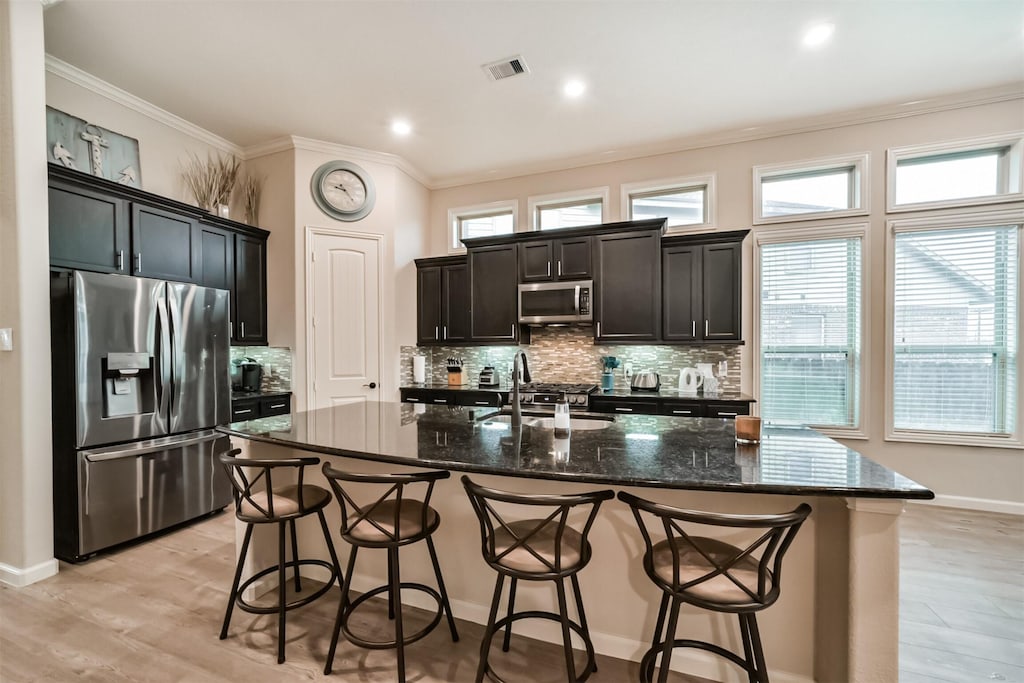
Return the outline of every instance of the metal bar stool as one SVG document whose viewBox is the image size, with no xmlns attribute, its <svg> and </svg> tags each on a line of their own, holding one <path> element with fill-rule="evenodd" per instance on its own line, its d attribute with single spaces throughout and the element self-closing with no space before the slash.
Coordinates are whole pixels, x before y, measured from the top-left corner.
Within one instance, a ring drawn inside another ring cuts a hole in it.
<svg viewBox="0 0 1024 683">
<path fill-rule="evenodd" d="M 368 649 L 397 649 L 398 681 L 405 682 L 405 646 L 420 640 L 438 625 L 444 612 L 454 643 L 459 639 L 437 557 L 432 535 L 440 523 L 440 516 L 429 504 L 435 482 L 451 475 L 446 471 L 376 475 L 350 473 L 333 468 L 329 463 L 324 463 L 322 470 L 333 490 L 341 508 L 341 536 L 352 546 L 324 673 L 330 675 L 339 638 L 342 631 L 349 642 Z M 388 641 L 371 641 L 353 634 L 348 625 L 349 619 L 355 610 L 367 600 L 384 592 L 388 594 L 388 617 L 395 620 L 395 639 Z M 388 582 L 359 596 L 350 603 L 348 597 L 357 553 L 360 548 L 386 548 L 388 552 Z M 439 590 L 423 584 L 400 581 L 399 548 L 422 540 L 426 542 Z M 404 634 L 401 595 L 401 589 L 418 590 L 430 595 L 437 603 L 437 611 L 430 623 L 414 634 Z M 340 482 L 372 486 L 373 495 L 353 497 L 353 487 L 343 488 Z M 406 488 L 425 489 L 421 500 L 408 497 Z"/>
<path fill-rule="evenodd" d="M 304 467 L 319 464 L 319 457 L 304 457 L 274 460 L 243 459 L 235 457 L 242 451 L 235 449 L 218 456 L 234 489 L 236 519 L 246 523 L 244 540 L 238 559 L 220 638 L 226 639 L 233 608 L 236 603 L 241 610 L 257 614 L 278 614 L 278 664 L 285 661 L 285 636 L 286 612 L 305 605 L 325 594 L 337 579 L 341 581 L 340 568 L 323 512 L 331 497 L 330 492 L 323 488 L 303 483 Z M 259 571 L 239 586 L 245 560 L 255 524 L 277 523 L 279 530 L 278 564 Z M 295 520 L 313 513 L 317 514 L 332 562 L 315 559 L 299 559 Z M 291 601 L 286 600 L 286 568 L 293 567 L 295 593 L 302 592 L 300 569 L 302 565 L 323 567 L 330 572 L 330 579 L 315 592 Z M 278 599 L 274 605 L 259 606 L 246 600 L 242 595 L 253 583 L 276 571 L 278 574 Z M 295 476 L 297 483 L 275 487 L 273 481 L 275 470 L 280 478 Z M 290 528 L 292 560 L 286 561 L 286 528 Z"/>
<path fill-rule="evenodd" d="M 645 542 L 644 568 L 649 577 L 663 592 L 652 645 L 641 658 L 639 680 L 643 683 L 652 683 L 658 654 L 662 654 L 658 682 L 663 683 L 667 680 L 673 648 L 692 647 L 712 652 L 742 667 L 751 683 L 768 683 L 769 679 L 755 615 L 778 600 L 781 588 L 782 559 L 812 507 L 803 503 L 791 512 L 775 515 L 733 515 L 686 510 L 644 500 L 620 491 L 617 498 L 630 505 Z M 712 643 L 689 639 L 674 639 L 681 603 L 688 603 L 711 611 L 738 614 L 744 657 Z M 742 548 L 717 539 L 690 534 L 703 527 L 720 527 L 752 530 L 751 539 Z M 650 529 L 659 527 L 661 540 L 655 541 Z"/>
<path fill-rule="evenodd" d="M 602 502 L 614 497 L 614 491 L 608 490 L 566 495 L 537 495 L 512 493 L 481 487 L 463 475 L 462 481 L 479 521 L 482 540 L 482 551 L 485 562 L 498 572 L 488 620 L 482 643 L 476 682 L 481 683 L 485 675 L 498 683 L 505 683 L 491 668 L 488 659 L 491 642 L 496 632 L 504 627 L 503 651 L 508 652 L 513 622 L 528 618 L 541 618 L 559 622 L 561 626 L 567 678 L 570 683 L 583 683 L 597 668 L 577 576 L 591 559 L 591 548 L 587 537 Z M 518 579 L 530 581 L 555 581 L 559 613 L 540 611 L 513 611 Z M 509 521 L 495 509 L 495 502 L 551 510 L 543 517 Z M 583 640 L 587 659 L 583 672 L 577 677 L 570 632 L 574 632 Z M 571 580 L 579 623 L 571 621 L 568 614 L 565 584 L 566 577 Z M 496 621 L 506 576 L 512 578 L 506 617 Z M 586 519 L 580 531 L 569 525 L 569 517 L 575 508 L 580 508 Z"/>
</svg>

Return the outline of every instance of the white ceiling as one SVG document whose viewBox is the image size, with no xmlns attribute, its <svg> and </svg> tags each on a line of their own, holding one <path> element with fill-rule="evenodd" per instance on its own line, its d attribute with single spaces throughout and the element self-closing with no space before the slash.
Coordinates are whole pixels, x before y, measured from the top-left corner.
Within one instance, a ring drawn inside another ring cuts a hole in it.
<svg viewBox="0 0 1024 683">
<path fill-rule="evenodd" d="M 395 154 L 412 163 L 433 186 L 594 160 L 671 150 L 697 135 L 736 131 L 850 110 L 933 98 L 952 93 L 1024 83 L 1024 0 L 706 0 L 574 0 L 333 0 L 65 0 L 45 10 L 46 52 L 245 148 L 288 134 Z M 481 64 L 521 54 L 531 69 L 530 74 L 492 83 L 481 69 Z M 817 51 L 801 47 L 802 31 L 820 20 L 835 24 L 834 40 Z M 563 98 L 560 87 L 569 76 L 586 80 L 589 89 L 578 101 Z M 406 117 L 415 128 L 410 136 L 396 139 L 388 128 L 393 117 Z"/>
</svg>

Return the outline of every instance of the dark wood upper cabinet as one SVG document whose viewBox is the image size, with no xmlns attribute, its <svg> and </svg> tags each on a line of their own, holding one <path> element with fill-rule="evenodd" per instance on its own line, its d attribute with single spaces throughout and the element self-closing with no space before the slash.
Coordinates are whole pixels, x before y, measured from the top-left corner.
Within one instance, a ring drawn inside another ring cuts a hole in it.
<svg viewBox="0 0 1024 683">
<path fill-rule="evenodd" d="M 267 344 L 266 275 L 266 239 L 244 235 L 236 235 L 234 242 L 235 282 L 234 299 L 236 342 L 252 344 Z"/>
<path fill-rule="evenodd" d="M 202 259 L 200 242 L 201 238 L 198 221 L 192 217 L 138 203 L 132 203 L 132 275 L 192 283 L 198 282 Z"/>
<path fill-rule="evenodd" d="M 51 180 L 48 193 L 50 262 L 52 266 L 103 272 L 128 274 L 130 270 L 130 233 L 128 201 L 121 197 L 108 195 L 71 183 Z"/>
<path fill-rule="evenodd" d="M 230 294 L 229 314 L 231 323 L 230 337 L 234 339 L 237 333 L 236 326 L 234 273 L 234 235 L 229 231 L 216 227 L 200 224 L 201 259 L 200 264 L 199 285 L 227 290 Z"/>
<path fill-rule="evenodd" d="M 431 259 L 417 259 L 417 343 L 421 345 L 463 342 L 469 339 L 470 328 L 468 264 L 465 257 L 442 257 Z"/>
<path fill-rule="evenodd" d="M 578 236 L 567 238 L 542 240 L 523 242 L 519 244 L 519 281 L 523 283 L 562 280 L 588 279 L 592 277 L 591 252 L 592 237 L 587 236 Z"/>
<path fill-rule="evenodd" d="M 470 337 L 473 341 L 486 342 L 515 343 L 519 337 L 518 312 L 518 271 L 517 244 L 500 245 L 472 248 L 468 250 L 471 298 L 470 311 L 471 330 Z"/>
<path fill-rule="evenodd" d="M 742 252 L 740 243 L 707 245 L 702 248 L 702 299 L 704 323 L 703 337 L 704 341 L 737 341 L 741 339 L 741 306 Z"/>
<path fill-rule="evenodd" d="M 700 262 L 701 247 L 696 245 L 665 247 L 662 252 L 663 300 L 663 339 L 667 341 L 693 341 L 698 339 L 697 321 L 701 316 L 701 279 Z"/>
<path fill-rule="evenodd" d="M 662 256 L 663 272 L 663 340 L 670 342 L 742 342 L 741 327 L 742 242 L 748 231 L 732 231 L 720 233 L 667 238 L 663 242 Z"/>
<path fill-rule="evenodd" d="M 661 273 L 660 232 L 645 231 L 616 234 L 603 234 L 595 237 L 595 302 L 594 313 L 596 341 L 620 343 L 641 342 L 647 343 L 659 340 L 661 331 Z"/>
</svg>

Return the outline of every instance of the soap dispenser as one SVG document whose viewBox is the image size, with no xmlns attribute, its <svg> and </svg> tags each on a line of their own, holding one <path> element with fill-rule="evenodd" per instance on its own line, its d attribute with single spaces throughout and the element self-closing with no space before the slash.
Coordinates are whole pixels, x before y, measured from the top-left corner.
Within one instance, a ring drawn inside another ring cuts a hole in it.
<svg viewBox="0 0 1024 683">
<path fill-rule="evenodd" d="M 565 392 L 561 392 L 555 405 L 554 422 L 554 437 L 561 439 L 568 438 L 570 434 L 570 417 L 568 400 Z"/>
</svg>

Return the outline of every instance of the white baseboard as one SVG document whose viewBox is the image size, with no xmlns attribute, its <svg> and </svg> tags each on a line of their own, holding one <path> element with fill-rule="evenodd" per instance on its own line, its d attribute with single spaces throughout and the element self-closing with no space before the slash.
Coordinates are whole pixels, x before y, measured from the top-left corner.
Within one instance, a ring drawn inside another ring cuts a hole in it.
<svg viewBox="0 0 1024 683">
<path fill-rule="evenodd" d="M 21 588 L 50 577 L 56 575 L 59 569 L 59 562 L 54 558 L 50 559 L 27 568 L 17 568 L 0 562 L 0 582 L 13 587 Z"/>
<path fill-rule="evenodd" d="M 1024 503 L 1009 501 L 946 495 L 936 495 L 934 500 L 909 500 L 908 503 L 914 505 L 926 505 L 974 510 L 1014 515 L 1024 515 Z"/>
<path fill-rule="evenodd" d="M 726 683 L 746 683 L 747 677 L 738 667 L 709 653 L 695 650 L 684 649 L 673 652 L 671 670 Z M 648 642 L 625 638 L 592 630 L 591 635 L 596 653 L 628 661 L 639 661 L 649 646 Z M 561 644 L 561 633 L 557 623 L 534 619 L 515 623 L 515 633 L 541 641 Z M 452 610 L 458 619 L 480 624 L 486 624 L 490 606 L 452 599 Z M 405 604 L 432 611 L 437 608 L 430 596 L 419 591 L 406 591 L 401 598 Z M 772 669 L 772 680 L 778 683 L 814 683 L 812 678 Z M 352 581 L 352 589 L 361 593 L 380 585 L 379 579 L 356 575 Z"/>
</svg>

